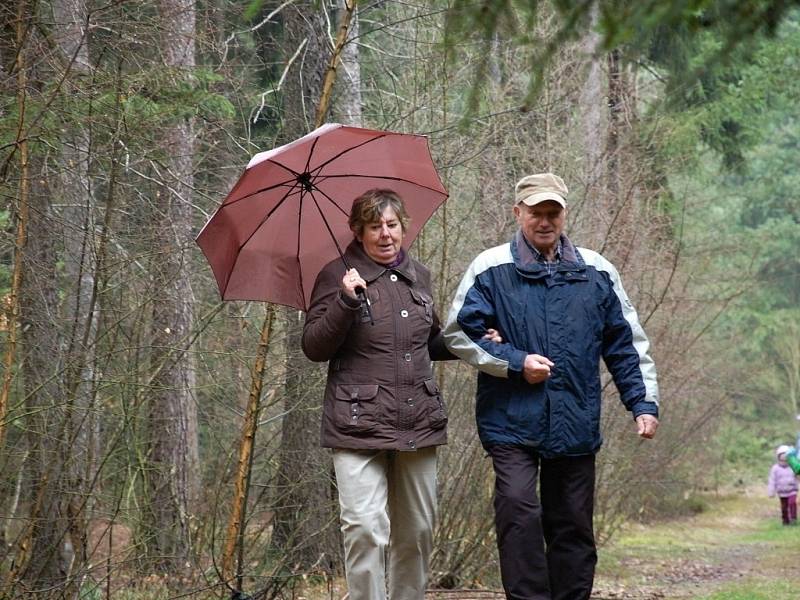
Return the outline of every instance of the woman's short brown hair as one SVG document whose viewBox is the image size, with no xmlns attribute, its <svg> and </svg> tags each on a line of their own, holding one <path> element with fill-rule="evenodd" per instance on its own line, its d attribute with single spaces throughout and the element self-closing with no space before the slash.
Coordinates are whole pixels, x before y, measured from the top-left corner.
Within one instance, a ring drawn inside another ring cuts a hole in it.
<svg viewBox="0 0 800 600">
<path fill-rule="evenodd" d="M 363 235 L 363 228 L 368 224 L 379 222 L 383 211 L 388 207 L 392 208 L 400 221 L 403 232 L 406 231 L 410 218 L 399 195 L 391 189 L 376 189 L 369 190 L 356 198 L 353 202 L 349 218 L 349 224 L 350 228 L 356 236 Z"/>
</svg>

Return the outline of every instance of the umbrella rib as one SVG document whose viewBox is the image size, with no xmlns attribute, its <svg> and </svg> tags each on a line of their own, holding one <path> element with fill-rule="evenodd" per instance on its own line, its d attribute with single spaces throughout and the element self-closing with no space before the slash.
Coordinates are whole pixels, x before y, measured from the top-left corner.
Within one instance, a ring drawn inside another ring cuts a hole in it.
<svg viewBox="0 0 800 600">
<path fill-rule="evenodd" d="M 367 144 L 387 136 L 388 134 L 385 133 L 369 139 L 354 146 L 345 149 L 314 168 L 313 172 L 317 172 L 329 164 L 347 153 L 357 149 Z M 309 156 L 309 161 L 307 164 L 306 169 L 308 172 L 308 167 L 310 163 L 310 154 Z"/>
<path fill-rule="evenodd" d="M 260 228 L 271 216 L 288 198 L 296 193 L 295 188 L 299 187 L 296 182 L 291 188 L 277 204 L 275 207 L 266 214 L 248 237 L 239 247 L 239 252 L 247 244 L 258 231 Z M 302 187 L 301 189 L 301 203 L 302 201 Z"/>
<path fill-rule="evenodd" d="M 311 197 L 326 227 L 327 228 L 340 256 L 344 259 L 344 254 L 342 251 L 337 239 L 330 226 L 314 194 L 310 193 Z M 337 203 L 321 190 L 317 189 L 317 190 L 339 209 L 343 214 L 348 215 Z M 349 270 L 347 264 L 347 260 L 345 264 Z"/>
<path fill-rule="evenodd" d="M 306 194 L 310 195 L 325 226 L 328 231 L 341 259 L 344 263 L 347 270 L 351 269 L 349 265 L 335 235 L 330 226 L 312 190 L 309 190 L 302 187 L 300 191 L 300 205 L 298 213 L 297 228 L 297 243 L 296 254 L 298 265 L 298 270 L 300 274 L 299 280 L 301 297 L 305 300 L 305 291 L 303 281 L 303 276 L 302 263 L 299 259 L 300 255 L 300 233 L 302 229 L 303 208 L 303 204 Z M 315 189 L 325 196 L 340 210 L 343 210 L 333 200 L 315 186 Z"/>
<path fill-rule="evenodd" d="M 302 208 L 305 194 L 310 192 L 303 187 L 300 188 L 300 203 L 297 221 L 297 233 L 296 237 L 297 239 L 296 254 L 295 254 L 298 267 L 300 292 L 304 305 L 306 300 L 303 282 L 303 274 L 302 263 L 300 260 L 300 242 L 302 227 L 302 217 L 303 213 Z"/>
<path fill-rule="evenodd" d="M 310 163 L 319 137 L 315 138 L 307 158 L 305 172 L 314 177 L 368 177 L 363 175 L 334 175 L 318 176 L 315 174 L 332 162 L 344 155 L 365 145 L 389 135 L 384 133 L 369 139 L 359 144 L 343 150 L 319 165 L 312 170 L 309 170 Z M 220 210 L 224 207 L 229 206 L 263 192 L 272 190 L 288 184 L 294 180 L 289 179 L 280 183 L 257 190 L 230 202 L 220 206 Z M 301 174 L 287 166 L 273 159 L 267 159 L 263 162 L 268 162 L 286 170 L 291 174 L 295 180 L 301 176 Z M 414 182 L 399 178 L 394 178 L 382 176 L 374 176 L 378 178 L 392 180 L 403 181 L 414 184 Z"/>
<path fill-rule="evenodd" d="M 289 171 L 294 176 L 292 178 L 264 188 L 259 189 L 246 195 L 227 203 L 221 204 L 220 209 L 230 206 L 242 200 L 244 200 L 261 193 L 284 186 L 288 186 L 290 183 L 294 182 L 290 189 L 296 187 L 297 179 L 300 174 L 295 172 L 294 170 L 278 162 L 268 158 L 265 162 L 269 162 Z"/>
<path fill-rule="evenodd" d="M 320 193 L 344 215 L 349 217 L 349 212 L 344 209 L 331 197 L 324 191 L 315 185 L 314 184 L 314 189 Z M 321 209 L 317 203 L 317 207 L 319 210 L 322 215 Z M 315 202 L 316 204 L 316 197 Z"/>
<path fill-rule="evenodd" d="M 318 137 L 314 139 L 307 157 L 304 173 L 309 173 L 309 166 L 316 146 L 320 138 Z"/>
<path fill-rule="evenodd" d="M 380 175 L 350 174 L 327 174 L 322 176 L 318 176 L 317 179 L 338 178 L 357 178 L 380 179 L 391 181 L 398 181 L 407 183 L 422 188 L 445 195 L 447 194 L 439 190 L 419 183 L 411 180 L 399 177 Z"/>
</svg>

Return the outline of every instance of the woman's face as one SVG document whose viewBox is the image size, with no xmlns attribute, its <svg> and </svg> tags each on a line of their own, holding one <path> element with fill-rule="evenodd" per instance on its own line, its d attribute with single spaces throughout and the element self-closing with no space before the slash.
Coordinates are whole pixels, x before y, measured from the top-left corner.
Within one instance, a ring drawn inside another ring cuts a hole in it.
<svg viewBox="0 0 800 600">
<path fill-rule="evenodd" d="M 362 244 L 367 255 L 378 263 L 387 264 L 392 262 L 397 256 L 400 251 L 404 233 L 401 222 L 392 206 L 387 206 L 382 212 L 379 221 L 365 224 L 362 233 L 357 238 Z"/>
</svg>

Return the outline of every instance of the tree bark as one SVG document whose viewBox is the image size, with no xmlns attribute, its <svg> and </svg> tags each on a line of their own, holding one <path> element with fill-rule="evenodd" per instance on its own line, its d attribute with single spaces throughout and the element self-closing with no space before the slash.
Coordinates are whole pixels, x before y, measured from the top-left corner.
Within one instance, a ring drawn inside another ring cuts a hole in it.
<svg viewBox="0 0 800 600">
<path fill-rule="evenodd" d="M 26 403 L 29 456 L 24 496 L 29 504 L 29 536 L 23 536 L 17 562 L 25 567 L 19 576 L 28 589 L 57 589 L 64 584 L 72 566 L 73 555 L 71 545 L 67 539 L 69 491 L 66 487 L 68 481 L 65 462 L 67 451 L 65 446 L 67 414 L 64 409 L 62 390 L 59 385 L 59 337 L 54 334 L 58 325 L 50 316 L 58 313 L 59 300 L 56 285 L 56 253 L 53 232 L 58 230 L 52 211 L 49 192 L 37 185 L 30 195 L 31 209 L 27 243 L 23 256 L 25 271 L 21 293 L 21 310 L 25 356 L 22 369 L 27 395 Z"/>
<path fill-rule="evenodd" d="M 361 75 L 359 56 L 359 49 L 356 40 L 359 34 L 359 26 L 357 6 L 355 6 L 355 0 L 336 0 L 340 11 L 353 10 L 346 33 L 346 42 L 342 48 L 335 86 L 335 99 L 332 111 L 337 122 L 357 126 L 362 126 L 362 108 Z"/>
<path fill-rule="evenodd" d="M 161 175 L 161 189 L 153 200 L 154 284 L 151 365 L 155 372 L 151 380 L 149 424 L 149 480 L 150 542 L 147 547 L 153 567 L 171 570 L 182 570 L 191 554 L 190 518 L 193 513 L 199 486 L 199 459 L 196 404 L 192 393 L 195 388 L 195 368 L 191 357 L 183 347 L 190 335 L 194 311 L 192 290 L 190 285 L 187 247 L 192 237 L 192 206 L 194 139 L 194 124 L 192 118 L 176 117 L 176 121 L 163 132 L 166 169 Z M 165 67 L 175 86 L 193 80 L 191 71 L 195 64 L 195 0 L 161 0 L 158 5 L 162 31 L 161 50 Z"/>
<path fill-rule="evenodd" d="M 60 146 L 60 169 L 57 195 L 63 204 L 60 223 L 63 234 L 64 296 L 61 317 L 63 324 L 61 343 L 66 366 L 62 374 L 62 387 L 66 393 L 65 438 L 65 475 L 69 480 L 69 502 L 66 515 L 68 531 L 75 558 L 73 569 L 79 569 L 86 560 L 87 512 L 91 490 L 87 489 L 92 463 L 91 439 L 95 413 L 91 409 L 93 402 L 94 352 L 98 313 L 93 294 L 96 274 L 96 249 L 94 243 L 94 221 L 95 207 L 89 175 L 90 147 L 89 131 L 83 119 L 65 113 Z M 85 0 L 55 0 L 53 4 L 54 40 L 60 53 L 56 74 L 59 78 L 67 74 L 64 85 L 66 94 L 80 94 L 82 80 L 90 76 L 90 69 L 87 34 L 88 14 Z"/>
<path fill-rule="evenodd" d="M 579 232 L 579 236 L 583 243 L 590 247 L 596 248 L 601 246 L 605 236 L 608 219 L 603 177 L 604 141 L 605 84 L 600 53 L 601 37 L 595 30 L 599 17 L 599 8 L 593 4 L 590 14 L 591 24 L 581 43 L 581 52 L 586 62 L 584 67 L 586 75 L 581 88 L 579 103 L 580 122 L 584 144 L 583 151 L 583 171 L 584 201 L 582 205 L 571 207 L 572 228 Z"/>
<path fill-rule="evenodd" d="M 19 293 L 18 315 L 12 315 L 22 326 L 22 375 L 24 379 L 27 441 L 29 452 L 23 487 L 28 509 L 28 520 L 18 539 L 13 568 L 8 572 L 7 585 L 21 583 L 28 590 L 42 590 L 40 597 L 55 595 L 69 573 L 72 557 L 65 529 L 68 490 L 64 488 L 65 418 L 58 375 L 60 364 L 58 324 L 53 317 L 58 311 L 55 238 L 56 226 L 50 201 L 51 195 L 45 184 L 47 177 L 43 161 L 33 158 L 29 147 L 26 114 L 31 94 L 39 85 L 40 72 L 32 67 L 34 8 L 27 2 L 19 2 L 16 29 L 17 108 L 19 115 L 16 151 L 19 162 L 19 194 L 16 207 L 19 225 L 14 277 Z"/>
</svg>

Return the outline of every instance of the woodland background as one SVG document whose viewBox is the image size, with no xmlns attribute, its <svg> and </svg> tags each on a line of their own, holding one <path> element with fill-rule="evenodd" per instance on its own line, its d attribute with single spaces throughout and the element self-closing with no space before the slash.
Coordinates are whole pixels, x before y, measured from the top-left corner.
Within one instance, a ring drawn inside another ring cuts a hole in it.
<svg viewBox="0 0 800 600">
<path fill-rule="evenodd" d="M 550 170 L 563 176 L 571 190 L 568 234 L 580 244 L 601 251 L 617 266 L 652 343 L 661 389 L 661 425 L 656 441 L 643 443 L 605 378 L 604 447 L 599 456 L 596 531 L 603 544 L 624 524 L 698 510 L 701 492 L 765 478 L 775 445 L 795 440 L 800 393 L 800 118 L 800 3 L 782 0 L 387 1 L 301 0 L 22 0 L 0 4 L 0 276 L 3 377 L 0 398 L 0 597 L 287 597 L 307 581 L 332 582 L 342 574 L 337 505 L 329 453 L 316 447 L 324 367 L 304 360 L 297 341 L 304 317 L 295 310 L 242 302 L 222 302 L 194 237 L 253 155 L 313 130 L 323 81 L 343 14 L 352 14 L 327 120 L 426 135 L 450 196 L 411 249 L 434 272 L 439 312 L 444 315 L 465 266 L 478 251 L 507 240 L 514 228 L 510 207 L 514 182 L 525 174 Z M 473 425 L 474 371 L 453 362 L 436 367 L 449 412 L 449 444 L 440 451 L 440 514 L 432 585 L 446 589 L 498 586 L 491 503 L 492 477 Z M 242 454 L 246 414 L 251 415 L 252 455 Z"/>
</svg>

